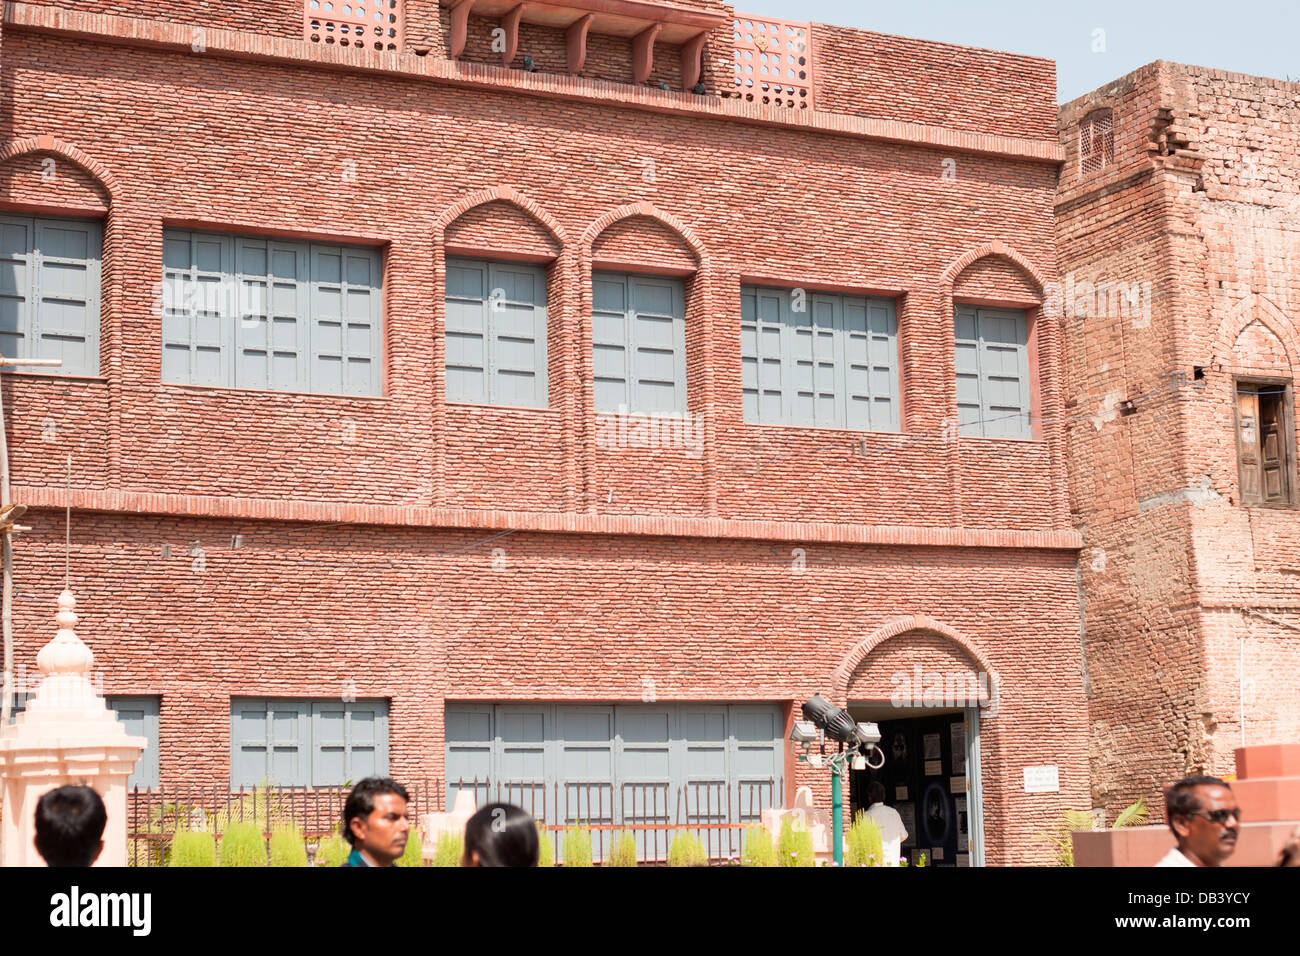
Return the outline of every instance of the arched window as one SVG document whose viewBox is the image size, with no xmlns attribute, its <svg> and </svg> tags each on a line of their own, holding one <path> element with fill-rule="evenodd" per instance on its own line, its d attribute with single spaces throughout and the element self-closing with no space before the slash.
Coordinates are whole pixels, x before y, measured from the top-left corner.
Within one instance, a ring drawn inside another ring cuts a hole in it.
<svg viewBox="0 0 1300 956">
<path fill-rule="evenodd" d="M 1114 141 L 1113 112 L 1109 109 L 1101 109 L 1088 114 L 1080 124 L 1079 141 L 1080 171 L 1082 175 L 1088 175 L 1114 163 Z"/>
</svg>

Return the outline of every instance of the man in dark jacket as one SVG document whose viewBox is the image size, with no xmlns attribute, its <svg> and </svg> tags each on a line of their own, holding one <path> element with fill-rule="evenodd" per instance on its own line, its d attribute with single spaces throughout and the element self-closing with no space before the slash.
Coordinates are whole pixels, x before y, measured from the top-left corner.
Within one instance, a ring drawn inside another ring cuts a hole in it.
<svg viewBox="0 0 1300 956">
<path fill-rule="evenodd" d="M 402 856 L 408 840 L 410 824 L 407 818 L 408 793 L 403 786 L 388 778 L 369 777 L 356 784 L 348 796 L 343 813 L 343 834 L 353 849 L 343 867 L 391 867 Z"/>
</svg>

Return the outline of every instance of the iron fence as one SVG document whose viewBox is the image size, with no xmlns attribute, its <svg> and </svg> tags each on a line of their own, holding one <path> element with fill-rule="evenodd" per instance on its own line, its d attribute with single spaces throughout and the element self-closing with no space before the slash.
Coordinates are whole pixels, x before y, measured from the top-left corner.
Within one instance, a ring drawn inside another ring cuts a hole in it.
<svg viewBox="0 0 1300 956">
<path fill-rule="evenodd" d="M 674 788 L 665 782 L 621 782 L 617 788 L 609 781 L 551 781 L 460 779 L 445 782 L 434 778 L 404 783 L 409 795 L 408 814 L 414 827 L 424 815 L 454 806 L 456 793 L 470 792 L 479 807 L 491 802 L 514 803 L 537 819 L 541 837 L 550 841 L 556 862 L 562 862 L 565 834 L 580 827 L 591 833 L 593 861 L 604 862 L 620 834 L 630 833 L 636 842 L 638 862 L 654 865 L 666 863 L 673 837 L 685 830 L 701 841 L 711 862 L 739 859 L 746 828 L 760 823 L 762 810 L 781 805 L 785 786 L 780 778 L 739 782 L 695 782 Z M 213 785 L 132 789 L 128 796 L 129 866 L 157 866 L 165 862 L 165 850 L 172 835 L 179 829 L 204 829 L 220 833 L 234 822 L 258 822 L 267 840 L 279 826 L 295 826 L 302 832 L 309 854 L 322 838 L 338 832 L 347 787 L 302 787 L 271 785 L 235 789 Z"/>
</svg>

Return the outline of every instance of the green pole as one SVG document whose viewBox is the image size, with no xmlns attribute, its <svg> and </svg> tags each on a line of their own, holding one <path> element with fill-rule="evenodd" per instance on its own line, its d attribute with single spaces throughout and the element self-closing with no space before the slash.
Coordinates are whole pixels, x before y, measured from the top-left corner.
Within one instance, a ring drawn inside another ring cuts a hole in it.
<svg viewBox="0 0 1300 956">
<path fill-rule="evenodd" d="M 832 781 L 833 829 L 833 857 L 835 866 L 843 867 L 842 820 L 841 770 L 841 762 L 837 760 L 832 763 L 833 772 Z"/>
</svg>

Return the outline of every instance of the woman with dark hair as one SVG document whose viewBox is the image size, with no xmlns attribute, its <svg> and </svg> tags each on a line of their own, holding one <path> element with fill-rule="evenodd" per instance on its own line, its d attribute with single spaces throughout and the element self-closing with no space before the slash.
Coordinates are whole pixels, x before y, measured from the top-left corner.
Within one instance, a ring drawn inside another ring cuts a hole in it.
<svg viewBox="0 0 1300 956">
<path fill-rule="evenodd" d="M 538 865 L 539 846 L 537 830 L 531 815 L 513 804 L 493 803 L 482 808 L 467 821 L 461 865 L 469 867 L 534 867 Z"/>
</svg>

